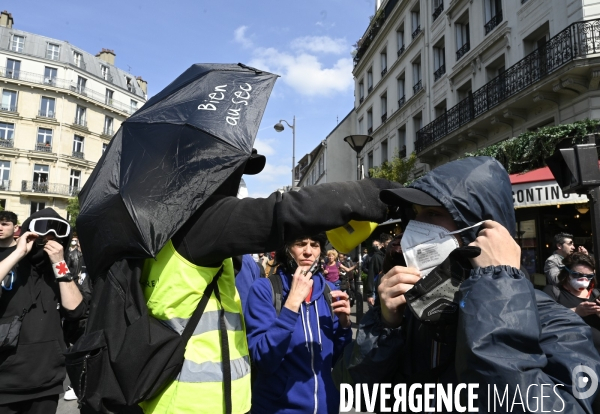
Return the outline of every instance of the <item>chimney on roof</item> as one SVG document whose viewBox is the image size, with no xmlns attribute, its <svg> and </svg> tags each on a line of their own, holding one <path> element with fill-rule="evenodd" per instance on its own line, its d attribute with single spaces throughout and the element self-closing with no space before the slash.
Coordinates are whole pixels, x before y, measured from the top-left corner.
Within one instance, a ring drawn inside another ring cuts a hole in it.
<svg viewBox="0 0 600 414">
<path fill-rule="evenodd" d="M 12 15 L 8 11 L 4 10 L 5 11 L 0 12 L 0 26 L 9 28 L 9 29 L 13 27 L 13 23 L 14 23 Z"/>
<path fill-rule="evenodd" d="M 114 66 L 115 62 L 115 58 L 116 54 L 115 54 L 114 50 L 113 50 L 102 48 L 102 50 L 95 56 L 109 64 Z"/>
<path fill-rule="evenodd" d="M 139 75 L 136 79 L 138 84 L 144 93 L 146 96 L 147 94 L 147 81 L 143 80 L 144 79 L 140 76 Z"/>
</svg>

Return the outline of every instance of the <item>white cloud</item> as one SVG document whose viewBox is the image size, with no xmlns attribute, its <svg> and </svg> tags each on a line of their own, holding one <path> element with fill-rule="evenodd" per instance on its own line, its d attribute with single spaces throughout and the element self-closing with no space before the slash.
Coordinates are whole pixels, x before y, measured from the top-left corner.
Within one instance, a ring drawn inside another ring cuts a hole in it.
<svg viewBox="0 0 600 414">
<path fill-rule="evenodd" d="M 291 47 L 296 50 L 317 53 L 334 54 L 338 55 L 351 51 L 345 39 L 342 38 L 334 39 L 327 36 L 306 36 L 304 37 L 296 38 L 291 43 Z"/>
<path fill-rule="evenodd" d="M 265 138 L 257 137 L 254 143 L 254 148 L 256 148 L 258 153 L 266 156 L 270 156 L 275 154 L 276 152 L 272 145 L 277 141 L 272 138 Z"/>
<path fill-rule="evenodd" d="M 245 48 L 249 48 L 253 46 L 253 42 L 246 36 L 246 32 L 248 28 L 247 26 L 239 26 L 234 32 L 234 40 Z"/>
<path fill-rule="evenodd" d="M 291 165 L 287 166 L 283 165 L 275 165 L 271 164 L 267 161 L 265 167 L 261 173 L 255 176 L 257 180 L 265 182 L 288 181 L 291 183 Z M 285 179 L 286 176 L 289 177 L 289 181 Z"/>
</svg>

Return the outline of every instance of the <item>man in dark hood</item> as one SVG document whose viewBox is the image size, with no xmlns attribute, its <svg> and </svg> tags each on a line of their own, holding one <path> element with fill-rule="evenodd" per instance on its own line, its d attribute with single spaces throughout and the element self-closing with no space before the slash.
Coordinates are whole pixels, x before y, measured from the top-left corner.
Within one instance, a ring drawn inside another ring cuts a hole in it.
<svg viewBox="0 0 600 414">
<path fill-rule="evenodd" d="M 84 315 L 87 306 L 72 278 L 64 260 L 70 236 L 70 225 L 52 209 L 47 208 L 35 213 L 23 223 L 21 237 L 15 246 L 0 249 L 0 275 L 3 280 L 0 292 L 0 331 L 4 336 L 0 350 L 0 413 L 55 413 L 59 395 L 63 391 L 63 383 L 66 373 L 63 353 L 66 348 L 62 335 L 61 318 L 78 319 Z M 7 346 L 7 336 L 11 335 L 4 328 L 11 324 L 9 331 L 18 332 L 12 346 Z M 15 324 L 15 320 L 21 320 L 20 328 Z"/>
<path fill-rule="evenodd" d="M 383 276 L 379 288 L 380 303 L 364 317 L 355 342 L 333 370 L 337 384 L 380 383 L 406 384 L 407 389 L 415 384 L 436 383 L 444 385 L 478 384 L 476 407 L 488 413 L 492 405 L 495 412 L 544 411 L 590 413 L 594 390 L 587 396 L 579 391 L 575 373 L 581 367 L 588 373 L 600 372 L 600 358 L 593 347 L 589 329 L 574 313 L 553 303 L 544 293 L 537 291 L 520 270 L 520 247 L 514 242 L 515 220 L 509 176 L 497 161 L 488 157 L 477 157 L 451 162 L 435 169 L 407 188 L 383 191 L 380 197 L 386 204 L 399 207 L 409 221 L 402 236 L 401 245 L 406 265 L 396 265 Z M 433 406 L 444 412 L 461 411 L 456 405 L 442 405 L 440 397 L 434 395 Z M 494 392 L 502 396 L 506 390 L 509 399 L 494 398 Z"/>
</svg>

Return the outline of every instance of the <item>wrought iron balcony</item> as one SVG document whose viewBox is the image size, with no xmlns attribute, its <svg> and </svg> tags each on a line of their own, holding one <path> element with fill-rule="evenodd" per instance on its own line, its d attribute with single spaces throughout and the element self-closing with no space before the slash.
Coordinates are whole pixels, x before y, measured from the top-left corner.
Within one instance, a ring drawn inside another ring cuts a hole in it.
<svg viewBox="0 0 600 414">
<path fill-rule="evenodd" d="M 0 180 L 0 191 L 10 191 L 11 180 Z"/>
<path fill-rule="evenodd" d="M 5 77 L 12 79 L 20 79 L 20 71 L 16 70 L 8 69 L 6 69 L 5 73 Z"/>
<path fill-rule="evenodd" d="M 406 156 L 406 148 L 404 145 L 403 147 L 399 152 L 400 159 L 401 158 L 405 158 Z"/>
<path fill-rule="evenodd" d="M 12 139 L 0 139 L 0 147 L 7 148 L 13 148 L 14 146 L 14 140 Z"/>
<path fill-rule="evenodd" d="M 67 196 L 75 196 L 79 193 L 80 189 L 79 187 L 72 186 L 65 184 L 54 183 L 22 180 L 21 191 L 26 192 L 40 193 L 55 194 Z"/>
<path fill-rule="evenodd" d="M 387 73 L 387 67 L 386 67 L 381 71 L 381 75 L 382 77 L 386 75 L 385 74 Z"/>
<path fill-rule="evenodd" d="M 370 134 L 373 132 L 373 128 L 371 127 L 369 127 L 367 131 L 369 135 Z"/>
<path fill-rule="evenodd" d="M 72 155 L 74 158 L 84 159 L 84 153 L 81 151 L 74 151 L 73 150 Z"/>
<path fill-rule="evenodd" d="M 42 110 L 38 111 L 38 116 L 40 117 L 51 118 L 55 118 L 55 114 L 54 110 Z"/>
<path fill-rule="evenodd" d="M 420 25 L 413 31 L 412 36 L 413 41 L 421 32 L 421 27 Z"/>
<path fill-rule="evenodd" d="M 380 30 L 383 26 L 387 18 L 391 15 L 393 10 L 399 2 L 399 0 L 388 0 L 384 6 L 380 7 L 364 34 L 359 41 L 355 56 L 354 57 L 354 67 L 358 64 L 367 51 Z"/>
<path fill-rule="evenodd" d="M 420 152 L 439 140 L 497 106 L 507 99 L 523 91 L 552 73 L 576 59 L 600 53 L 600 19 L 585 21 L 573 23 L 553 37 L 542 47 L 526 56 L 510 67 L 504 72 L 468 96 L 441 116 L 437 118 L 417 132 L 417 138 L 415 142 L 415 151 Z"/>
<path fill-rule="evenodd" d="M 440 16 L 444 9 L 443 1 L 434 11 L 432 15 L 432 21 L 434 21 Z"/>
<path fill-rule="evenodd" d="M 503 19 L 502 10 L 499 10 L 495 16 L 490 19 L 484 26 L 486 36 L 489 33 L 502 22 Z"/>
<path fill-rule="evenodd" d="M 399 57 L 404 53 L 405 49 L 405 45 L 402 45 L 397 52 L 397 56 Z"/>
<path fill-rule="evenodd" d="M 400 109 L 405 103 L 405 95 L 403 95 L 398 101 L 398 105 Z"/>
<path fill-rule="evenodd" d="M 461 59 L 470 49 L 470 41 L 467 41 L 457 50 L 456 55 L 456 59 L 457 61 Z"/>
<path fill-rule="evenodd" d="M 75 125 L 78 125 L 82 127 L 86 127 L 87 129 L 87 122 L 85 118 L 79 117 L 75 117 L 74 122 Z"/>
<path fill-rule="evenodd" d="M 17 112 L 17 109 L 16 104 L 9 105 L 5 105 L 3 104 L 1 105 L 0 106 L 0 111 L 9 112 Z"/>
<path fill-rule="evenodd" d="M 434 73 L 434 81 L 437 81 L 446 71 L 445 64 L 442 64 Z"/>
<path fill-rule="evenodd" d="M 381 116 L 381 120 L 383 124 L 387 119 L 387 112 L 383 113 Z"/>
<path fill-rule="evenodd" d="M 35 149 L 36 151 L 52 153 L 52 145 L 49 143 L 36 143 Z"/>
<path fill-rule="evenodd" d="M 422 80 L 419 80 L 413 87 L 413 93 L 415 94 L 417 93 L 423 88 L 422 84 Z"/>
<path fill-rule="evenodd" d="M 372 85 L 368 87 L 367 93 L 371 93 L 373 89 L 373 86 Z"/>
</svg>

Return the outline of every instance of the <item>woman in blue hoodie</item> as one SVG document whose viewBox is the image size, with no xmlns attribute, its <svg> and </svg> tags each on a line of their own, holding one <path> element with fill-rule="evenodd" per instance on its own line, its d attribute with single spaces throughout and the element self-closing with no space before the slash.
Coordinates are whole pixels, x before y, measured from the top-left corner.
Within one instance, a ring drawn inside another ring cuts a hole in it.
<svg viewBox="0 0 600 414">
<path fill-rule="evenodd" d="M 271 277 L 282 278 L 282 309 L 277 315 L 271 282 L 265 278 L 257 280 L 253 285 L 248 296 L 245 318 L 250 356 L 254 364 L 252 398 L 252 413 L 339 413 L 339 393 L 335 387 L 331 375 L 331 369 L 346 344 L 352 340 L 349 299 L 347 294 L 338 290 L 330 283 L 325 281 L 320 268 L 313 276 L 308 270 L 315 261 L 321 259 L 324 252 L 325 235 L 301 238 L 287 244 L 276 253 L 276 260 L 279 264 L 278 272 Z M 330 301 L 325 298 L 325 285 L 329 283 Z"/>
</svg>

